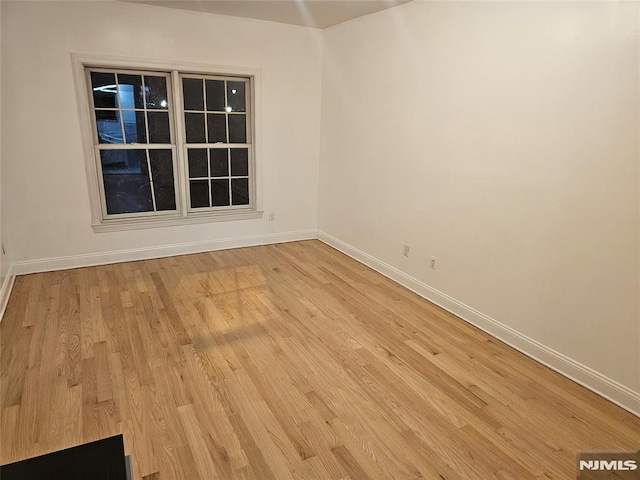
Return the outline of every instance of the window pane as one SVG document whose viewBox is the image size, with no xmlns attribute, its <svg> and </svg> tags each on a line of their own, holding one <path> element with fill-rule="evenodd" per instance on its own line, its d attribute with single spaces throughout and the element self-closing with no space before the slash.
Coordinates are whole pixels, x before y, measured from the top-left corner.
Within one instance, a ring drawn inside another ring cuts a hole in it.
<svg viewBox="0 0 640 480">
<path fill-rule="evenodd" d="M 225 114 L 207 114 L 208 132 L 208 143 L 216 143 L 218 142 L 227 143 Z"/>
<path fill-rule="evenodd" d="M 201 79 L 183 78 L 183 86 L 184 108 L 186 110 L 197 110 L 204 111 L 203 80 Z"/>
<path fill-rule="evenodd" d="M 208 177 L 207 158 L 207 149 L 188 149 L 188 156 L 189 178 Z"/>
<path fill-rule="evenodd" d="M 168 112 L 147 112 L 147 116 L 149 129 L 149 139 L 150 143 L 158 143 L 167 144 L 171 143 L 169 124 L 169 117 Z"/>
<path fill-rule="evenodd" d="M 245 82 L 227 81 L 227 105 L 230 109 L 230 111 L 246 112 L 246 105 Z"/>
<path fill-rule="evenodd" d="M 157 211 L 172 210 L 176 210 L 175 191 L 172 155 L 172 151 L 167 149 L 161 150 L 149 150 L 150 163 Z"/>
<path fill-rule="evenodd" d="M 165 77 L 147 76 L 144 77 L 147 100 L 146 107 L 149 109 L 168 109 L 168 101 L 166 79 Z"/>
<path fill-rule="evenodd" d="M 228 170 L 228 149 L 210 149 L 211 177 L 220 177 L 229 175 Z"/>
<path fill-rule="evenodd" d="M 204 114 L 198 113 L 185 113 L 185 117 L 186 139 L 187 143 L 206 143 Z"/>
<path fill-rule="evenodd" d="M 126 143 L 132 144 L 133 143 L 147 143 L 146 134 L 145 116 L 144 112 L 127 110 L 121 112 L 124 124 Z"/>
<path fill-rule="evenodd" d="M 246 132 L 246 114 L 239 114 L 237 115 L 229 115 L 229 143 L 247 143 Z"/>
<path fill-rule="evenodd" d="M 116 214 L 153 211 L 153 205 L 145 150 L 104 150 L 100 152 L 106 204 L 107 214 Z"/>
<path fill-rule="evenodd" d="M 206 80 L 206 95 L 207 111 L 225 111 L 225 100 L 224 81 L 214 80 Z"/>
<path fill-rule="evenodd" d="M 118 74 L 118 92 L 120 104 L 120 108 L 125 109 L 143 109 L 143 102 L 142 79 L 140 75 L 132 75 Z"/>
<path fill-rule="evenodd" d="M 232 201 L 233 205 L 244 205 L 249 204 L 249 186 L 247 178 L 243 178 L 239 179 L 231 179 L 232 191 Z"/>
<path fill-rule="evenodd" d="M 190 196 L 191 208 L 209 207 L 209 186 L 207 180 L 190 180 Z"/>
<path fill-rule="evenodd" d="M 120 144 L 124 143 L 119 111 L 115 110 L 99 110 L 95 112 L 96 117 L 96 121 L 99 143 Z"/>
<path fill-rule="evenodd" d="M 117 108 L 116 95 L 117 97 L 117 88 L 114 74 L 108 73 L 91 72 L 91 79 L 93 94 L 94 106 L 97 108 Z"/>
<path fill-rule="evenodd" d="M 248 149 L 244 148 L 235 148 L 231 150 L 231 176 L 248 176 Z"/>
<path fill-rule="evenodd" d="M 228 178 L 223 180 L 211 180 L 211 184 L 212 206 L 229 206 L 229 182 Z"/>
</svg>

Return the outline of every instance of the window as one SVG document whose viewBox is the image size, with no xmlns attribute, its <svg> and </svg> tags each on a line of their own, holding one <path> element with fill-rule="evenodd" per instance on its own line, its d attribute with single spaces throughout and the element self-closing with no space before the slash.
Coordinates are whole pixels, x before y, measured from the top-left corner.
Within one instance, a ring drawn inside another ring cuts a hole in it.
<svg viewBox="0 0 640 480">
<path fill-rule="evenodd" d="M 131 67 L 131 61 L 119 65 L 102 65 L 76 58 L 76 69 L 83 72 L 86 114 L 82 123 L 89 123 L 91 131 L 91 157 L 87 164 L 92 201 L 93 226 L 96 231 L 159 226 L 219 220 L 258 218 L 263 215 L 258 209 L 255 151 L 256 126 L 254 113 L 256 73 L 222 71 L 193 69 Z"/>
<path fill-rule="evenodd" d="M 248 140 L 250 136 L 246 96 L 248 79 L 181 75 L 186 145 L 186 156 L 188 163 L 188 189 L 189 207 L 191 211 L 224 207 L 241 207 L 250 204 L 249 179 L 249 164 L 251 144 Z"/>
<path fill-rule="evenodd" d="M 168 99 L 170 79 L 168 74 L 161 75 L 153 73 L 91 69 L 88 73 L 92 95 L 92 105 L 95 123 L 95 139 L 103 205 L 104 218 L 131 216 L 142 216 L 177 211 L 176 192 L 175 144 Z"/>
</svg>

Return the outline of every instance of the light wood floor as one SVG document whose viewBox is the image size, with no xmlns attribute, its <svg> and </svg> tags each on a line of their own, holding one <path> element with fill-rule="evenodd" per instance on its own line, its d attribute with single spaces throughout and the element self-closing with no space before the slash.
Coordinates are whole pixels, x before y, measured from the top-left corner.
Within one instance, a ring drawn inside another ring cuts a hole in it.
<svg viewBox="0 0 640 480">
<path fill-rule="evenodd" d="M 135 478 L 147 480 L 312 479 L 575 479 L 576 449 L 637 449 L 640 445 L 640 419 L 553 372 L 318 241 L 309 241 L 31 275 L 18 277 L 1 328 L 1 428 L 0 463 L 12 462 L 123 432 L 127 454 L 132 454 Z"/>
</svg>

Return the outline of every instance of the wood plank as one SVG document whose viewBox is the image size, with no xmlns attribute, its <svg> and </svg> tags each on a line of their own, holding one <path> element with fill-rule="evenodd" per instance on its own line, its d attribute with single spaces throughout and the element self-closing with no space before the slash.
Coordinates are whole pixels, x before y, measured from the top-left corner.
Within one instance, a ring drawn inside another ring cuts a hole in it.
<svg viewBox="0 0 640 480">
<path fill-rule="evenodd" d="M 640 419 L 530 359 L 384 277 L 318 241 L 304 241 L 23 276 L 17 278 L 0 330 L 0 462 L 7 463 L 123 432 L 136 480 L 288 480 L 392 479 L 465 480 L 478 478 L 510 480 L 572 478 L 575 474 L 575 454 L 578 449 L 623 450 L 640 446 Z"/>
</svg>

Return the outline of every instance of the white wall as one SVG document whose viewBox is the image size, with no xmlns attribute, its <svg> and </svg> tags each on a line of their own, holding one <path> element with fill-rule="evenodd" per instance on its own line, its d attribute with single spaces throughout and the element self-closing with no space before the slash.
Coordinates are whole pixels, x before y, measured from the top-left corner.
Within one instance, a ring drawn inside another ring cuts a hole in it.
<svg viewBox="0 0 640 480">
<path fill-rule="evenodd" d="M 3 228 L 10 234 L 5 238 L 12 260 L 30 260 L 280 232 L 289 232 L 316 228 L 322 43 L 320 30 L 267 22 L 117 2 L 22 2 L 2 1 L 2 119 L 3 131 L 2 158 L 2 199 L 5 209 Z M 111 233 L 94 233 L 91 227 L 88 193 L 70 56 L 71 52 L 241 66 L 262 69 L 262 185 L 264 210 L 276 212 L 276 221 L 249 220 Z"/>
<path fill-rule="evenodd" d="M 639 176 L 639 3 L 609 2 L 415 2 L 325 30 L 323 80 L 319 228 L 324 231 L 527 336 L 640 393 L 640 323 L 638 314 Z M 437 256 L 437 270 L 428 269 L 430 256 Z M 401 256 L 404 243 L 412 246 L 409 258 Z"/>
</svg>

